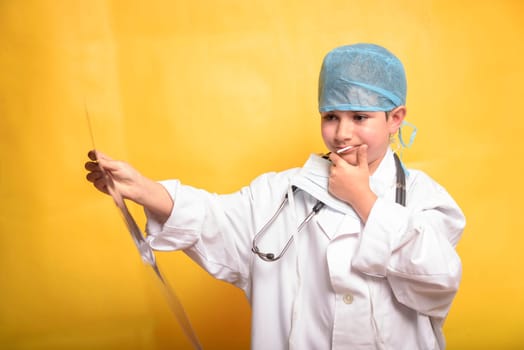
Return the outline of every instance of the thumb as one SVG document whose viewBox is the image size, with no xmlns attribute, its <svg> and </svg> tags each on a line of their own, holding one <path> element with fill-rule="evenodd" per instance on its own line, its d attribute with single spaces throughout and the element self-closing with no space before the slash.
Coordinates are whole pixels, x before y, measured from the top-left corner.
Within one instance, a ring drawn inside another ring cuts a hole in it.
<svg viewBox="0 0 524 350">
<path fill-rule="evenodd" d="M 113 160 L 113 159 L 104 153 L 98 150 L 92 150 L 91 152 L 95 154 L 96 160 Z"/>
<path fill-rule="evenodd" d="M 330 152 L 329 155 L 329 160 L 333 163 L 331 164 L 336 165 L 336 163 L 342 158 L 339 155 L 334 152 Z"/>
<path fill-rule="evenodd" d="M 362 168 L 363 167 L 367 168 L 368 167 L 367 152 L 368 146 L 365 144 L 364 144 L 360 146 L 357 151 L 357 162 L 358 166 Z"/>
<path fill-rule="evenodd" d="M 99 165 L 104 171 L 117 171 L 120 167 L 120 163 L 122 162 L 113 159 L 105 154 L 97 150 L 96 153 L 96 158 Z"/>
</svg>

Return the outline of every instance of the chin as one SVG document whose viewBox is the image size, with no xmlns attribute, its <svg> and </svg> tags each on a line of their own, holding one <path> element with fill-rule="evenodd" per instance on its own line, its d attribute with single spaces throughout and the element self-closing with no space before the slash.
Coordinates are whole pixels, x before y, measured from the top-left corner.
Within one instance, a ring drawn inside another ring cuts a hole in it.
<svg viewBox="0 0 524 350">
<path fill-rule="evenodd" d="M 348 163 L 354 166 L 358 165 L 357 164 L 357 159 L 356 155 L 354 155 L 350 154 L 352 155 L 347 155 L 341 158 L 343 159 Z"/>
</svg>

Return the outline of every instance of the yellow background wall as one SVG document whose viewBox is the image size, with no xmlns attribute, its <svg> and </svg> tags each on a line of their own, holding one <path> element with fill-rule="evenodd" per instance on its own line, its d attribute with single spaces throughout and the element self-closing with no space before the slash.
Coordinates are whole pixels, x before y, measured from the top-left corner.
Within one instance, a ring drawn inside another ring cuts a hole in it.
<svg viewBox="0 0 524 350">
<path fill-rule="evenodd" d="M 125 159 L 154 179 L 176 178 L 214 192 L 234 191 L 260 173 L 301 165 L 310 152 L 323 152 L 316 106 L 317 77 L 323 55 L 337 45 L 365 41 L 379 43 L 391 49 L 404 61 L 408 76 L 408 119 L 420 129 L 414 146 L 403 155 L 408 165 L 422 168 L 447 187 L 464 210 L 469 223 L 458 249 L 464 264 L 464 279 L 445 327 L 449 349 L 521 349 L 524 345 L 524 305 L 522 196 L 523 149 L 524 11 L 523 1 L 338 0 L 312 1 L 243 0 L 137 1 L 1 0 L 0 9 L 0 349 L 185 349 L 188 345 L 166 305 L 157 283 L 140 259 L 111 200 L 92 189 L 84 179 L 85 154 L 92 146 L 84 110 L 86 104 L 93 124 L 96 147 L 117 158 Z M 249 342 L 249 306 L 241 291 L 211 278 L 180 253 L 161 253 L 157 259 L 179 295 L 206 349 L 247 349 Z M 131 207 L 142 225 L 144 219 L 140 208 Z"/>
</svg>

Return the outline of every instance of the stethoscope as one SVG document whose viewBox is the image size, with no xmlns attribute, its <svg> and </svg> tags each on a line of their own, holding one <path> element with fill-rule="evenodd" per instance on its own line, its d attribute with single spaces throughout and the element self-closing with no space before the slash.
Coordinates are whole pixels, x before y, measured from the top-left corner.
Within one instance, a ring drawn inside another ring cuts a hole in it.
<svg viewBox="0 0 524 350">
<path fill-rule="evenodd" d="M 261 252 L 257 245 L 257 243 L 266 232 L 269 226 L 275 221 L 276 217 L 280 214 L 284 207 L 289 201 L 287 192 L 283 200 L 272 217 L 270 219 L 257 233 L 253 238 L 252 247 L 253 253 L 263 260 L 269 262 L 273 262 L 282 258 L 290 246 L 294 238 L 292 234 L 284 247 L 278 255 L 271 253 L 267 253 Z M 395 152 L 394 157 L 396 169 L 396 203 L 405 206 L 406 200 L 405 172 L 399 158 Z M 325 205 L 321 200 L 317 200 L 311 211 L 300 224 L 297 229 L 298 234 L 303 228 Z M 293 185 L 291 189 L 294 194 L 299 189 Z"/>
</svg>

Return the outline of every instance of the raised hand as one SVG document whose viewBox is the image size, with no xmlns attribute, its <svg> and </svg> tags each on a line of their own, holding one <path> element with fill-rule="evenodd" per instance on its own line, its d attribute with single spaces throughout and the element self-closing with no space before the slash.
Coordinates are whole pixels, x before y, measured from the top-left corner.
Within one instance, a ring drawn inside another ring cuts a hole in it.
<svg viewBox="0 0 524 350">
<path fill-rule="evenodd" d="M 85 167 L 89 172 L 86 177 L 88 181 L 92 182 L 97 189 L 104 193 L 108 194 L 108 186 L 113 186 L 113 188 L 125 198 L 140 203 L 145 194 L 143 192 L 146 180 L 141 174 L 130 165 L 122 161 L 114 160 L 100 151 L 89 151 L 88 156 L 91 161 L 85 162 Z"/>
<path fill-rule="evenodd" d="M 125 162 L 113 159 L 99 151 L 91 150 L 88 154 L 90 161 L 85 163 L 85 169 L 89 171 L 86 177 L 99 191 L 109 194 L 108 187 L 111 186 L 113 191 L 117 191 L 123 198 L 129 199 L 141 205 L 162 223 L 166 221 L 172 212 L 174 204 L 172 198 L 164 187 L 160 184 L 144 176 L 129 164 Z"/>
<path fill-rule="evenodd" d="M 328 189 L 331 194 L 341 200 L 349 204 L 354 209 L 364 222 L 366 221 L 370 211 L 377 197 L 371 190 L 369 184 L 369 180 L 370 174 L 368 166 L 367 153 L 367 145 L 362 145 L 351 152 L 357 152 L 356 163 L 354 165 L 347 162 L 339 155 L 333 152 L 329 157 L 332 163 L 328 185 Z"/>
</svg>

